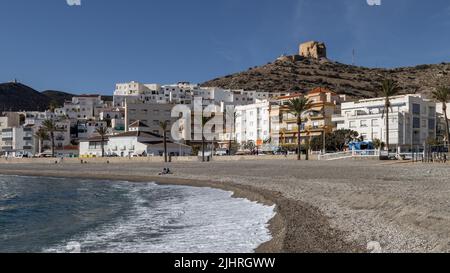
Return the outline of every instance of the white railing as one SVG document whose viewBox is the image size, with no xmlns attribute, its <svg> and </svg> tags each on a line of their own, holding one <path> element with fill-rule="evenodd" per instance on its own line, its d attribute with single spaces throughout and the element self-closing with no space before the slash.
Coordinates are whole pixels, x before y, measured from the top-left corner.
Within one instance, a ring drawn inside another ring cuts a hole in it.
<svg viewBox="0 0 450 273">
<path fill-rule="evenodd" d="M 321 155 L 319 155 L 319 160 L 326 160 L 324 161 L 336 160 L 354 158 L 375 158 L 380 156 L 380 151 L 376 150 L 362 150 L 358 151 L 354 150 L 356 151 L 348 151 L 344 152 L 332 153 Z"/>
</svg>

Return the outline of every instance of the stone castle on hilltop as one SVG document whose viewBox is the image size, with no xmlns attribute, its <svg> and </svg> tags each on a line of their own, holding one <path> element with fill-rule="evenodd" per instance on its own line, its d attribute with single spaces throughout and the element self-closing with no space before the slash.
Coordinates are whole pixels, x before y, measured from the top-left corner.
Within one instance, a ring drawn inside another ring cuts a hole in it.
<svg viewBox="0 0 450 273">
<path fill-rule="evenodd" d="M 311 41 L 300 44 L 299 49 L 299 54 L 295 55 L 292 55 L 288 56 L 284 55 L 278 58 L 278 60 L 285 61 L 296 61 L 300 60 L 304 58 L 311 58 L 318 59 L 327 58 L 327 51 L 325 43 L 316 41 Z"/>
</svg>

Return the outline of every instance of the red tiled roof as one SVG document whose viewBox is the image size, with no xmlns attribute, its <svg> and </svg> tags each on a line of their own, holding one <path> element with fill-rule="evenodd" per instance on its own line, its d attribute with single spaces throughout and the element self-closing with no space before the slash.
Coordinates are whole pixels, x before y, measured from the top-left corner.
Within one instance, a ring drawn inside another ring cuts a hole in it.
<svg viewBox="0 0 450 273">
<path fill-rule="evenodd" d="M 308 91 L 308 95 L 311 95 L 321 93 L 327 93 L 336 94 L 336 93 L 326 88 L 320 87 L 316 87 L 318 88 L 315 88 L 309 92 Z"/>
</svg>

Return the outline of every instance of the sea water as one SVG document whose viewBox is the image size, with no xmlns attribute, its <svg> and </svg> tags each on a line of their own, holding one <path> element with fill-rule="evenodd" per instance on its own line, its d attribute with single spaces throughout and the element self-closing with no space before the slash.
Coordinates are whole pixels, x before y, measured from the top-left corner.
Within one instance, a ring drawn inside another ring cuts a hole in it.
<svg viewBox="0 0 450 273">
<path fill-rule="evenodd" d="M 71 179 L 10 176 L 0 176 L 0 252 L 56 252 L 161 253 L 167 252 L 222 253 L 230 252 L 247 253 L 252 252 L 261 244 L 271 239 L 267 223 L 274 215 L 274 207 L 266 206 L 244 199 L 232 198 L 232 193 L 216 189 L 181 186 L 159 185 L 152 183 L 140 183 Z"/>
</svg>

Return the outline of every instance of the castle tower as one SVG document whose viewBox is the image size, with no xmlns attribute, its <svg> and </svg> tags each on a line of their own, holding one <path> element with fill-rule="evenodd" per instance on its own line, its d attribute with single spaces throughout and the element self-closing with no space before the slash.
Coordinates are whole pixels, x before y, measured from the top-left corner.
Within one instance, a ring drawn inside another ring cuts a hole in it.
<svg viewBox="0 0 450 273">
<path fill-rule="evenodd" d="M 323 58 L 327 58 L 327 54 L 326 47 L 325 43 L 314 41 L 304 43 L 300 44 L 299 53 L 300 56 L 307 58 L 313 58 L 318 59 Z"/>
</svg>

